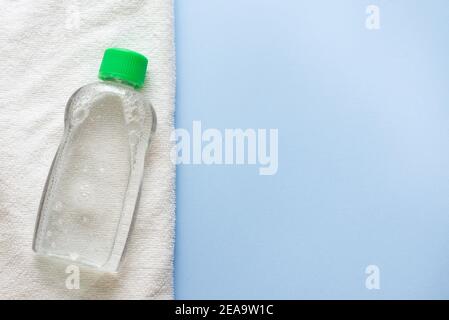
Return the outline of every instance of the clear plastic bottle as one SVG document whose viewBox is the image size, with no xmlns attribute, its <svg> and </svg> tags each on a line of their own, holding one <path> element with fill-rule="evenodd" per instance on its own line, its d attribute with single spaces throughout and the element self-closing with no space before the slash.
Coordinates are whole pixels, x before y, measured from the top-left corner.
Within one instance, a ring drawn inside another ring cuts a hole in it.
<svg viewBox="0 0 449 320">
<path fill-rule="evenodd" d="M 104 81 L 85 85 L 73 94 L 66 106 L 64 135 L 51 167 L 43 193 L 38 214 L 33 244 L 33 250 L 39 254 L 66 259 L 74 263 L 83 264 L 105 271 L 117 271 L 126 243 L 139 197 L 144 167 L 145 156 L 150 140 L 156 126 L 156 117 L 152 107 L 137 89 L 143 85 L 148 61 L 143 55 L 126 49 L 109 48 L 105 52 L 98 76 Z"/>
</svg>

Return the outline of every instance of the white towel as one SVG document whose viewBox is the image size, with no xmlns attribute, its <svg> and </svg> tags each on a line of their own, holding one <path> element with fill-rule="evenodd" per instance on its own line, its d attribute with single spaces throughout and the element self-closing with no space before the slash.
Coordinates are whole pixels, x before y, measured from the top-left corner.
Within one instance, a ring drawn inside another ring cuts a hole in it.
<svg viewBox="0 0 449 320">
<path fill-rule="evenodd" d="M 169 139 L 173 126 L 175 80 L 173 30 L 173 0 L 140 0 L 78 1 L 44 0 L 33 1 L 17 0 L 0 0 L 0 88 L 0 299 L 132 299 L 173 298 L 174 203 L 175 169 L 169 158 L 171 143 Z M 147 81 L 143 91 L 157 112 L 158 126 L 148 154 L 140 204 L 124 260 L 117 275 L 95 273 L 82 268 L 80 272 L 80 288 L 77 290 L 76 272 L 67 267 L 67 263 L 59 263 L 36 257 L 31 248 L 36 217 L 42 190 L 54 155 L 62 136 L 65 104 L 74 91 L 85 84 L 95 82 L 103 52 L 108 47 L 123 47 L 140 52 L 150 59 Z"/>
</svg>

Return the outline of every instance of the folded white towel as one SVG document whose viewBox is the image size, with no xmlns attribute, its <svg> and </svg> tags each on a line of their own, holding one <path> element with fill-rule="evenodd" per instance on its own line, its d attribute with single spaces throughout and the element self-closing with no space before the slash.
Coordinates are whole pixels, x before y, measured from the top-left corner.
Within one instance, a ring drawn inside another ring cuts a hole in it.
<svg viewBox="0 0 449 320">
<path fill-rule="evenodd" d="M 78 0 L 70 1 L 52 0 L 26 1 L 0 0 L 0 67 L 0 298 L 63 299 L 77 298 L 96 299 L 120 299 L 173 298 L 174 198 L 175 168 L 169 158 L 171 146 L 169 139 L 173 126 L 174 94 L 175 83 L 173 29 L 173 0 L 128 0 L 96 1 Z M 148 80 L 143 90 L 157 112 L 158 124 L 149 152 L 139 208 L 124 260 L 118 275 L 98 274 L 80 269 L 80 289 L 68 289 L 66 284 L 68 276 L 75 276 L 65 263 L 57 263 L 36 257 L 31 248 L 36 216 L 42 191 L 49 168 L 63 132 L 64 108 L 69 97 L 78 88 L 96 79 L 103 52 L 106 47 L 122 47 L 141 52 L 149 58 Z"/>
</svg>

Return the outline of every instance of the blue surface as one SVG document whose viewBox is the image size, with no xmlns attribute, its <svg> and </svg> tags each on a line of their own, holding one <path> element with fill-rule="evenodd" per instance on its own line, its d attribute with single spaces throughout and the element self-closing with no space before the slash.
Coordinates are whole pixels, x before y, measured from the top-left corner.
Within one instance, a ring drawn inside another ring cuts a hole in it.
<svg viewBox="0 0 449 320">
<path fill-rule="evenodd" d="M 201 120 L 204 128 L 279 128 L 279 170 L 275 176 L 259 176 L 257 166 L 179 165 L 177 179 L 177 230 L 175 268 L 175 289 L 177 299 L 220 298 L 326 299 L 449 298 L 449 2 L 445 0 L 422 1 L 350 0 L 335 1 L 211 0 L 176 1 L 177 73 L 178 77 L 176 127 L 191 130 L 193 120 Z M 366 7 L 369 3 L 380 6 L 381 30 L 372 31 L 365 29 Z M 365 267 L 371 264 L 380 267 L 380 290 L 368 290 L 365 286 Z"/>
</svg>

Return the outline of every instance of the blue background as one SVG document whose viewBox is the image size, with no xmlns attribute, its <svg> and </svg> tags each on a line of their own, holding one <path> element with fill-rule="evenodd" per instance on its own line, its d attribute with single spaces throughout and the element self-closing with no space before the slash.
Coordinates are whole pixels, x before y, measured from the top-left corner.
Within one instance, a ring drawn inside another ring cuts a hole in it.
<svg viewBox="0 0 449 320">
<path fill-rule="evenodd" d="M 200 120 L 204 128 L 279 128 L 279 170 L 275 176 L 259 176 L 257 166 L 179 165 L 177 173 L 177 230 L 175 268 L 175 289 L 177 299 L 217 298 L 322 299 L 449 298 L 449 2 L 445 0 L 418 1 L 344 0 L 339 1 L 255 0 L 178 0 L 176 4 L 177 90 L 176 127 L 191 130 L 193 120 Z M 371 4 L 380 6 L 381 30 L 373 31 L 365 29 L 366 7 Z M 380 290 L 367 290 L 365 269 L 370 263 L 380 267 Z"/>
</svg>

